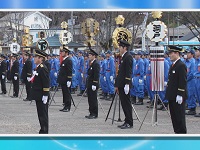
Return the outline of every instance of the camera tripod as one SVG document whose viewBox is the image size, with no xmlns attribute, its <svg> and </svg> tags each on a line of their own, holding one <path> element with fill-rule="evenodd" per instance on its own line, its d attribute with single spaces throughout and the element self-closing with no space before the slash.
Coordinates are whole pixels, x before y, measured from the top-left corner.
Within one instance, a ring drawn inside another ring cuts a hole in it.
<svg viewBox="0 0 200 150">
<path fill-rule="evenodd" d="M 156 91 L 156 93 L 154 95 L 154 100 L 152 101 L 151 102 L 147 111 L 143 120 L 142 121 L 138 131 L 140 131 L 141 128 L 146 118 L 148 113 L 151 108 L 151 106 L 154 102 L 153 108 L 152 119 L 152 126 L 154 126 L 158 125 L 157 110 L 157 104 L 159 99 L 161 103 L 164 108 L 167 112 L 170 118 L 170 115 L 167 109 L 164 104 L 160 98 L 159 93 L 158 95 L 158 91 Z"/>
<path fill-rule="evenodd" d="M 55 104 L 56 103 L 54 99 L 55 95 L 58 90 L 58 85 L 54 91 L 53 96 L 50 91 L 50 97 L 49 108 L 52 102 L 53 100 Z M 72 97 L 71 93 L 69 89 L 69 87 L 67 87 L 67 89 L 70 94 L 70 98 L 75 108 L 76 108 L 76 106 Z"/>
<path fill-rule="evenodd" d="M 77 105 L 74 110 L 72 114 L 73 115 L 77 109 L 80 103 L 83 98 L 83 95 L 86 93 L 87 89 L 87 87 L 80 98 L 79 103 L 78 101 Z M 105 112 L 103 108 L 101 103 L 100 102 L 98 98 L 97 99 L 98 103 L 100 106 L 104 114 L 105 114 Z"/>
<path fill-rule="evenodd" d="M 105 122 L 107 121 L 109 115 L 114 101 L 115 101 L 114 109 L 113 114 L 112 120 L 112 124 L 115 123 L 113 122 L 117 120 L 114 120 L 115 116 L 116 109 L 117 103 L 117 99 L 116 95 L 117 97 L 117 92 L 115 92 L 115 93 L 112 100 L 109 110 L 106 117 Z M 137 121 L 141 122 L 137 113 L 132 103 L 131 105 L 132 107 L 132 109 L 134 112 L 136 116 L 136 119 L 133 120 L 139 120 Z M 118 122 L 122 122 L 121 118 L 120 117 L 120 97 L 119 99 L 119 117 L 117 121 Z M 131 104 L 131 100 L 130 102 Z"/>
</svg>

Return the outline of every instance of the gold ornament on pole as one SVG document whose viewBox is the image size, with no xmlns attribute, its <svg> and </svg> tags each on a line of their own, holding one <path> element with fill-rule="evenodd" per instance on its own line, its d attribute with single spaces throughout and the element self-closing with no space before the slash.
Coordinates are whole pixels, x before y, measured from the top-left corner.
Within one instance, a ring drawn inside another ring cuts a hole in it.
<svg viewBox="0 0 200 150">
<path fill-rule="evenodd" d="M 115 18 L 116 24 L 120 26 L 118 27 L 114 30 L 112 37 L 113 43 L 113 45 L 115 49 L 119 48 L 118 42 L 121 40 L 123 40 L 127 41 L 130 45 L 132 41 L 132 33 L 126 28 L 122 27 L 122 26 L 124 23 L 125 18 L 121 15 L 117 15 L 119 16 Z"/>
<path fill-rule="evenodd" d="M 87 18 L 84 22 L 81 23 L 81 30 L 82 34 L 84 34 L 88 38 L 85 42 L 86 45 L 90 44 L 91 46 L 95 46 L 96 42 L 93 38 L 93 37 L 99 33 L 99 24 L 95 19 L 91 18 Z"/>
<path fill-rule="evenodd" d="M 152 17 L 155 19 L 160 19 L 162 16 L 162 11 L 153 11 L 152 13 Z"/>
</svg>

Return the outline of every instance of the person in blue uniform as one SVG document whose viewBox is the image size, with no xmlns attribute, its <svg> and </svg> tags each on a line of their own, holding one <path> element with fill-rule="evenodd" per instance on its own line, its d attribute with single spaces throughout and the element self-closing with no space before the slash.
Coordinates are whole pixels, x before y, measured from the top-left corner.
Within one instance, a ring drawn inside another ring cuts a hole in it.
<svg viewBox="0 0 200 150">
<path fill-rule="evenodd" d="M 84 54 L 84 62 L 83 73 L 82 84 L 82 88 L 84 92 L 86 90 L 86 82 L 88 74 L 89 62 L 88 54 L 86 51 Z M 87 97 L 87 92 L 85 92 L 86 93 L 82 96 Z"/>
<path fill-rule="evenodd" d="M 186 114 L 187 115 L 195 115 L 196 113 L 196 106 L 195 89 L 195 81 L 194 77 L 195 69 L 195 58 L 194 60 L 195 51 L 192 49 L 188 49 L 186 50 L 187 54 L 187 59 L 185 60 L 185 64 L 187 68 L 187 84 L 188 98 L 186 100 L 187 105 L 189 109 L 188 113 L 187 111 Z"/>
<path fill-rule="evenodd" d="M 34 58 L 35 54 L 32 53 L 30 56 L 30 59 L 32 63 L 32 70 L 33 72 L 36 67 L 36 64 L 34 62 Z"/>
<path fill-rule="evenodd" d="M 143 105 L 144 93 L 144 62 L 141 57 L 142 55 L 141 51 L 138 51 L 136 55 L 135 54 L 136 64 L 134 68 L 134 73 L 133 82 L 135 87 L 136 97 L 138 97 L 138 102 L 135 103 L 135 105 Z"/>
<path fill-rule="evenodd" d="M 147 88 L 146 81 L 146 68 L 147 68 L 149 63 L 148 62 L 147 58 L 146 57 L 148 52 L 142 51 L 142 58 L 144 62 L 144 95 L 147 96 L 148 96 Z"/>
<path fill-rule="evenodd" d="M 136 65 L 135 54 L 136 54 L 135 51 L 130 51 L 131 56 L 132 54 L 133 61 L 131 62 L 133 62 L 132 66 L 132 70 L 131 81 L 133 86 L 130 88 L 130 99 L 133 105 L 134 104 L 136 103 L 136 96 L 135 87 L 133 82 L 134 72 L 133 73 L 134 69 L 135 65 Z"/>
<path fill-rule="evenodd" d="M 56 54 L 53 54 L 52 60 L 51 63 L 51 69 L 50 73 L 51 83 L 51 89 L 54 90 L 55 90 L 58 85 L 57 83 L 57 79 L 59 68 L 59 64 L 60 66 L 58 59 L 56 58 Z"/>
<path fill-rule="evenodd" d="M 83 52 L 82 51 L 78 51 L 78 66 L 77 64 L 78 68 L 78 74 L 77 72 L 78 80 L 78 86 L 79 84 L 80 93 L 76 95 L 78 96 L 82 96 L 84 92 L 85 88 L 85 85 L 83 83 L 83 79 L 84 75 L 83 77 L 84 65 L 84 61 Z"/>
<path fill-rule="evenodd" d="M 172 45 L 170 45 L 169 47 L 168 45 L 170 60 L 173 62 L 169 70 L 168 79 L 165 97 L 169 102 L 169 106 L 172 123 L 174 131 L 177 134 L 186 134 L 187 132 L 185 117 L 185 101 L 187 98 L 187 70 L 186 66 L 180 59 L 180 53 L 182 50 L 182 49 Z"/>
<path fill-rule="evenodd" d="M 21 74 L 23 66 L 23 59 L 22 52 L 19 52 L 19 56 L 20 55 L 18 60 L 19 62 L 19 76 L 20 78 Z"/>
<path fill-rule="evenodd" d="M 100 62 L 100 85 L 103 93 L 102 97 L 99 98 L 102 99 L 106 99 L 107 95 L 108 95 L 108 91 L 106 79 L 106 60 L 105 59 L 106 57 L 104 53 L 101 53 L 100 58 L 101 59 Z"/>
<path fill-rule="evenodd" d="M 76 75 L 75 77 L 76 69 L 76 65 L 77 65 L 73 56 L 73 51 L 70 51 L 69 54 L 70 59 L 71 57 L 72 63 L 72 81 L 71 90 L 71 94 L 75 94 L 76 82 Z"/>
<path fill-rule="evenodd" d="M 120 63 L 118 74 L 116 78 L 115 87 L 116 92 L 120 95 L 119 96 L 121 104 L 125 117 L 124 123 L 123 124 L 118 126 L 120 129 L 128 129 L 133 127 L 133 122 L 132 109 L 132 105 L 130 99 L 130 89 L 132 85 L 131 81 L 132 71 L 133 59 L 129 52 L 128 51 L 128 47 L 131 45 L 126 41 L 122 40 L 119 43 L 119 47 L 121 57 L 122 55 L 121 61 L 121 65 Z"/>
<path fill-rule="evenodd" d="M 146 71 L 146 80 L 145 80 L 147 88 L 148 95 L 150 100 L 149 103 L 151 103 L 151 106 L 153 106 L 153 102 L 152 102 L 154 99 L 154 94 L 155 94 L 153 90 L 152 92 L 152 86 L 151 79 L 152 77 L 151 68 L 150 55 L 148 55 L 147 58 L 148 58 L 148 62 L 145 69 Z"/>
<path fill-rule="evenodd" d="M 195 81 L 195 93 L 197 100 L 200 106 L 200 91 L 199 93 L 200 89 L 200 50 L 199 48 L 195 48 L 195 71 L 194 75 Z M 195 114 L 197 115 L 193 115 L 196 117 L 200 117 L 200 113 Z"/>
<path fill-rule="evenodd" d="M 48 134 L 49 128 L 48 109 L 49 91 L 49 87 L 50 81 L 49 76 L 49 72 L 47 68 L 43 63 L 44 60 L 47 55 L 45 52 L 39 50 L 35 50 L 35 54 L 34 61 L 36 65 L 36 67 L 31 78 L 31 99 L 34 100 L 35 100 L 36 104 L 37 112 L 40 125 L 39 135 L 40 134 Z"/>
<path fill-rule="evenodd" d="M 72 51 L 75 64 L 76 68 L 75 66 L 75 92 L 77 90 L 78 84 L 78 59 L 75 52 L 73 51 Z"/>
<path fill-rule="evenodd" d="M 169 52 L 166 50 L 164 54 L 164 57 L 168 62 L 171 67 L 172 62 L 169 57 Z"/>
<path fill-rule="evenodd" d="M 106 99 L 107 100 L 111 100 L 113 98 L 114 94 L 114 77 L 115 67 L 114 58 L 112 57 L 112 53 L 109 49 L 106 53 L 106 80 L 109 94 Z"/>
</svg>

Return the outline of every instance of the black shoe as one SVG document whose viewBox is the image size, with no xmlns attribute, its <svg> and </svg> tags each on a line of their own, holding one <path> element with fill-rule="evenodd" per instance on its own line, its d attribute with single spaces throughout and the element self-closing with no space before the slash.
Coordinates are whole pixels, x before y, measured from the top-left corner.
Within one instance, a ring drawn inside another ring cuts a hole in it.
<svg viewBox="0 0 200 150">
<path fill-rule="evenodd" d="M 135 104 L 136 102 L 136 97 L 135 96 L 131 96 L 130 99 L 132 104 Z"/>
<path fill-rule="evenodd" d="M 69 112 L 71 110 L 69 109 L 63 109 L 62 112 Z"/>
<path fill-rule="evenodd" d="M 78 95 L 77 93 L 77 96 L 82 96 L 84 92 L 85 91 L 81 91 Z"/>
<path fill-rule="evenodd" d="M 27 99 L 23 99 L 23 101 L 30 101 L 30 100 L 26 98 Z"/>
<path fill-rule="evenodd" d="M 200 113 L 196 114 L 195 113 L 194 117 L 200 117 Z"/>
<path fill-rule="evenodd" d="M 90 119 L 96 119 L 98 117 L 94 115 L 88 115 L 90 116 L 85 116 L 85 118 Z"/>
<path fill-rule="evenodd" d="M 190 110 L 189 111 L 184 114 L 186 115 L 196 115 L 196 111 Z"/>
<path fill-rule="evenodd" d="M 129 129 L 134 127 L 132 126 L 127 123 L 126 123 L 119 128 L 124 129 Z"/>
<path fill-rule="evenodd" d="M 125 121 L 122 125 L 119 125 L 116 127 L 120 128 L 126 124 Z"/>
<path fill-rule="evenodd" d="M 134 104 L 136 105 L 143 105 L 143 98 L 137 98 L 140 100 L 136 103 Z"/>
<path fill-rule="evenodd" d="M 9 96 L 12 98 L 17 98 L 19 96 Z"/>
<path fill-rule="evenodd" d="M 0 93 L 2 95 L 6 94 L 6 92 L 1 92 L 3 93 Z"/>
</svg>

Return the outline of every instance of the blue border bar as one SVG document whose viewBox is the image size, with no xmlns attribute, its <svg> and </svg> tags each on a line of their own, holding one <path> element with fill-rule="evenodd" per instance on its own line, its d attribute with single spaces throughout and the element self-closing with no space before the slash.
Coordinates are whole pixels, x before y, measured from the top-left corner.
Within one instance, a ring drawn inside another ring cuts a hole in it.
<svg viewBox="0 0 200 150">
<path fill-rule="evenodd" d="M 16 9 L 118 9 L 122 8 L 127 9 L 192 9 L 196 9 L 200 8 L 200 1 L 198 0 L 123 0 L 123 3 L 122 0 L 47 0 L 6 0 L 2 3 L 1 1 L 0 8 L 3 9 L 11 9 L 9 8 Z"/>
</svg>

